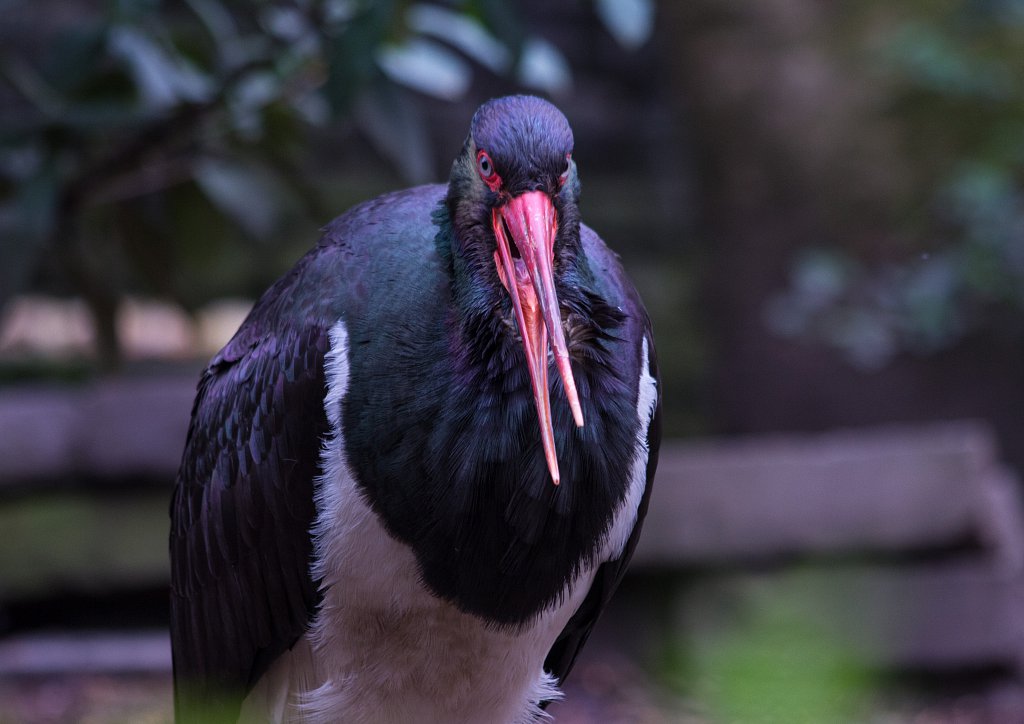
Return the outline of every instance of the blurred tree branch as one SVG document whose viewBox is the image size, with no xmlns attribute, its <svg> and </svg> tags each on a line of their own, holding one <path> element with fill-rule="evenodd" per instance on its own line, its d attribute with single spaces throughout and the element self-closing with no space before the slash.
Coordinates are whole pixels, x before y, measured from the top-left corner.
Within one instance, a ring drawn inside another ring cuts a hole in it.
<svg viewBox="0 0 1024 724">
<path fill-rule="evenodd" d="M 321 221 L 329 213 L 308 173 L 311 156 L 307 135 L 312 127 L 351 124 L 412 183 L 434 179 L 431 145 L 412 91 L 449 101 L 465 95 L 475 68 L 518 79 L 525 87 L 552 93 L 569 81 L 568 64 L 553 45 L 533 36 L 503 0 L 465 0 L 444 4 L 403 0 L 185 0 L 114 0 L 102 8 L 82 0 L 57 0 L 59 12 L 48 13 L 26 0 L 12 0 L 7 9 L 9 45 L 0 58 L 0 221 L 0 305 L 41 274 L 54 287 L 84 297 L 95 318 L 102 363 L 111 367 L 119 358 L 115 318 L 121 298 L 130 291 L 162 294 L 192 309 L 202 298 L 197 279 L 230 294 L 231 286 L 223 277 L 247 265 L 227 261 L 261 247 L 250 242 L 271 238 L 300 213 Z M 630 0 L 631 13 L 616 12 L 610 3 L 594 0 L 596 11 L 620 43 L 633 48 L 650 34 L 652 0 Z"/>
</svg>

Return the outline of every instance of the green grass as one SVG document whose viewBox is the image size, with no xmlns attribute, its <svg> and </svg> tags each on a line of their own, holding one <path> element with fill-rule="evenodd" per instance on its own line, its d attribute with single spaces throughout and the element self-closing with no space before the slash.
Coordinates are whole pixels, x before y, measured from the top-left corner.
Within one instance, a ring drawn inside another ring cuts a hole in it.
<svg viewBox="0 0 1024 724">
<path fill-rule="evenodd" d="M 718 611 L 716 624 L 672 646 L 664 668 L 671 684 L 694 700 L 713 722 L 736 724 L 816 724 L 863 721 L 876 699 L 878 681 L 870 669 L 860 660 L 850 642 L 844 640 L 808 610 L 818 608 L 826 582 L 809 573 L 771 578 L 726 597 L 725 611 Z"/>
<path fill-rule="evenodd" d="M 0 527 L 4 541 L 0 549 L 0 596 L 7 598 L 42 594 L 53 590 L 70 589 L 88 591 L 135 583 L 148 584 L 164 582 L 168 577 L 167 539 L 169 493 L 147 492 L 133 496 L 65 494 L 23 498 L 0 504 Z"/>
</svg>

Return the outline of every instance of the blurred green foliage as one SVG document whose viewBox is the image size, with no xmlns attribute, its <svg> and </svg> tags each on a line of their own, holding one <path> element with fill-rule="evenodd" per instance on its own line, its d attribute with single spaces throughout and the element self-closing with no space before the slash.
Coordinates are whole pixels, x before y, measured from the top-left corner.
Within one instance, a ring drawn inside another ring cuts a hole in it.
<svg viewBox="0 0 1024 724">
<path fill-rule="evenodd" d="M 838 615 L 828 573 L 812 569 L 751 580 L 720 595 L 715 611 L 699 606 L 692 629 L 670 645 L 661 670 L 668 684 L 694 701 L 710 721 L 749 724 L 812 724 L 869 720 L 882 688 L 878 673 L 866 664 L 852 643 L 837 633 L 842 629 L 829 619 Z"/>
<path fill-rule="evenodd" d="M 436 180 L 434 158 L 416 94 L 451 100 L 466 94 L 475 67 L 515 78 L 529 90 L 555 92 L 571 80 L 567 62 L 553 46 L 530 33 L 512 7 L 498 0 L 465 0 L 443 4 L 387 0 L 111 0 L 105 3 L 65 0 L 45 5 L 27 0 L 5 0 L 4 50 L 0 55 L 0 302 L 32 283 L 84 297 L 94 315 L 102 351 L 110 362 L 119 354 L 113 315 L 126 291 L 170 297 L 191 309 L 215 295 L 256 294 L 280 269 L 275 256 L 289 228 L 314 228 L 340 210 L 326 204 L 323 180 L 315 175 L 317 135 L 355 126 L 407 183 Z M 625 26 L 616 36 L 635 46 L 651 29 L 607 10 L 608 2 L 597 3 L 610 27 Z M 360 199 L 382 190 L 369 171 L 358 178 Z M 634 0 L 631 5 L 650 8 L 650 0 Z"/>
<path fill-rule="evenodd" d="M 167 494 L 158 490 L 133 497 L 90 494 L 57 494 L 5 501 L 0 508 L 0 526 L 5 532 L 5 544 L 0 550 L 0 595 L 5 600 L 14 600 L 64 589 L 93 592 L 134 585 L 161 585 L 166 577 L 167 544 L 166 539 Z"/>
<path fill-rule="evenodd" d="M 904 350 L 926 355 L 947 348 L 974 332 L 993 332 L 1024 339 L 1024 171 L 1024 5 L 1018 0 L 946 0 L 892 4 L 867 3 L 858 11 L 854 30 L 876 87 L 882 89 L 879 113 L 895 125 L 907 174 L 900 199 L 884 199 L 911 245 L 879 264 L 829 246 L 811 250 L 797 258 L 788 291 L 771 302 L 766 314 L 773 329 L 785 335 L 821 338 L 844 351 L 855 364 L 877 369 Z"/>
</svg>

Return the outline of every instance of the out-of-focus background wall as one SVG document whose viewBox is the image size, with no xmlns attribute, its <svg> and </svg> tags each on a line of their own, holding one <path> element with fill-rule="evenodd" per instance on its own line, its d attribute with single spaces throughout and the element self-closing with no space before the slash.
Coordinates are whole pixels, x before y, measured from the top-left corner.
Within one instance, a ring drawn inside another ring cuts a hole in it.
<svg viewBox="0 0 1024 724">
<path fill-rule="evenodd" d="M 648 529 L 631 575 L 570 682 L 569 700 L 552 708 L 559 721 L 1024 721 L 1024 542 L 1018 481 L 1024 453 L 1024 7 L 1018 0 L 822 3 L 815 0 L 326 1 L 3 0 L 0 14 L 0 722 L 167 721 L 171 715 L 166 617 L 167 505 L 198 371 L 238 324 L 252 300 L 314 243 L 320 226 L 356 202 L 404 185 L 445 180 L 477 104 L 492 96 L 525 91 L 551 97 L 573 123 L 585 219 L 620 253 L 653 314 L 663 377 L 666 444 Z"/>
</svg>

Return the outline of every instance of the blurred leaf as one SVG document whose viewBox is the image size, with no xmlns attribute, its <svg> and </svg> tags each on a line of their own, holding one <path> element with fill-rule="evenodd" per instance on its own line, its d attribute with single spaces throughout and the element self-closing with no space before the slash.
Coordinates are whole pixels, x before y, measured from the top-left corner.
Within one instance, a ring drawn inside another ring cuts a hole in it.
<svg viewBox="0 0 1024 724">
<path fill-rule="evenodd" d="M 1014 87 L 1014 81 L 1003 64 L 973 57 L 962 48 L 951 42 L 941 33 L 921 23 L 907 23 L 896 32 L 887 49 L 887 58 L 911 80 L 923 87 L 937 92 L 999 100 L 1007 99 Z"/>
<path fill-rule="evenodd" d="M 160 47 L 153 39 L 134 27 L 123 25 L 111 30 L 109 41 L 111 54 L 127 64 L 132 74 L 144 106 L 160 109 L 171 107 L 180 102 L 199 102 L 209 99 L 213 89 L 211 80 L 181 56 L 173 56 Z"/>
<path fill-rule="evenodd" d="M 321 11 L 324 19 L 328 26 L 337 25 L 350 21 L 357 13 L 359 4 L 357 0 L 323 0 Z"/>
<path fill-rule="evenodd" d="M 806 333 L 813 323 L 815 317 L 838 303 L 843 297 L 849 287 L 853 273 L 850 262 L 838 253 L 816 249 L 806 251 L 797 257 L 792 265 L 790 273 L 790 284 L 787 292 L 772 299 L 766 307 L 766 321 L 772 330 L 784 336 L 796 337 Z"/>
<path fill-rule="evenodd" d="M 236 41 L 239 35 L 237 24 L 225 6 L 217 0 L 185 0 L 186 3 L 203 23 L 214 40 L 220 43 L 230 43 Z"/>
<path fill-rule="evenodd" d="M 655 7 L 652 0 L 595 0 L 597 13 L 608 30 L 621 46 L 629 50 L 635 50 L 647 42 L 653 32 Z"/>
<path fill-rule="evenodd" d="M 331 118 L 331 107 L 323 95 L 313 92 L 307 92 L 290 99 L 290 105 L 302 120 L 313 126 L 325 126 Z"/>
<path fill-rule="evenodd" d="M 399 45 L 389 44 L 378 49 L 376 59 L 380 67 L 391 80 L 431 96 L 445 100 L 455 100 L 462 97 L 468 89 L 471 79 L 471 70 L 462 60 L 439 44 L 420 38 L 413 38 Z"/>
<path fill-rule="evenodd" d="M 41 169 L 43 162 L 43 154 L 39 146 L 34 144 L 5 147 L 0 146 L 0 176 L 17 183 L 29 182 Z"/>
<path fill-rule="evenodd" d="M 567 90 L 572 82 L 571 70 L 566 59 L 556 47 L 547 41 L 537 36 L 530 36 L 523 44 L 517 72 L 518 81 L 525 86 L 539 90 L 552 95 L 556 95 Z"/>
<path fill-rule="evenodd" d="M 229 70 L 242 66 L 252 56 L 240 34 L 237 23 L 225 6 L 217 0 L 186 0 L 186 2 L 200 20 L 212 39 L 225 69 Z"/>
<path fill-rule="evenodd" d="M 38 264 L 42 247 L 33 240 L 51 237 L 54 224 L 74 230 L 73 244 L 83 252 L 71 271 L 47 268 L 54 285 L 87 293 L 102 286 L 113 300 L 124 289 L 173 295 L 193 306 L 226 287 L 250 294 L 262 286 L 283 258 L 308 242 L 281 226 L 286 214 L 323 217 L 316 201 L 323 185 L 319 160 L 310 158 L 309 126 L 349 121 L 360 128 L 376 149 L 413 184 L 435 178 L 430 139 L 417 96 L 406 88 L 449 100 L 465 94 L 477 65 L 495 72 L 510 71 L 525 34 L 516 9 L 502 0 L 416 3 L 409 0 L 260 0 L 238 4 L 225 0 L 112 0 L 108 3 L 76 3 L 72 12 L 54 14 L 36 36 L 0 55 L 0 67 L 14 88 L 0 123 L 0 232 L 3 293 Z M 525 55 L 529 78 L 547 88 L 561 87 L 568 76 L 559 53 L 541 43 Z M 346 194 L 363 196 L 368 177 L 363 173 L 345 182 Z M 249 242 L 272 235 L 282 245 L 272 252 Z M 49 192 L 36 188 L 47 162 L 53 165 Z M 386 174 L 374 173 L 370 184 L 382 189 Z"/>
<path fill-rule="evenodd" d="M 403 177 L 411 184 L 425 183 L 432 180 L 433 168 L 430 152 L 430 140 L 418 107 L 396 88 L 385 84 L 381 84 L 363 94 L 355 110 L 355 117 L 361 130 L 368 135 L 378 152 L 390 159 Z"/>
<path fill-rule="evenodd" d="M 277 51 L 283 61 L 277 64 L 278 71 L 288 67 L 293 71 L 299 70 L 313 59 L 320 56 L 323 48 L 321 35 L 306 11 L 295 7 L 287 7 L 270 5 L 261 14 L 261 23 L 280 45 L 281 50 Z"/>
<path fill-rule="evenodd" d="M 788 292 L 772 300 L 766 310 L 766 321 L 780 334 L 822 340 L 841 349 L 855 364 L 876 368 L 901 352 L 930 354 L 958 343 L 969 334 L 982 331 L 1024 340 L 1024 235 L 1024 36 L 1021 32 L 1021 4 L 1015 0 L 952 0 L 934 5 L 891 6 L 865 23 L 863 41 L 873 61 L 882 61 L 878 89 L 886 114 L 904 143 L 901 161 L 914 177 L 905 208 L 893 207 L 894 216 L 907 218 L 903 235 L 920 252 L 867 269 L 846 257 L 853 272 L 839 292 L 815 303 L 813 293 L 802 282 L 799 259 Z"/>
<path fill-rule="evenodd" d="M 510 67 L 512 58 L 508 49 L 477 20 L 454 11 L 434 5 L 416 4 L 408 10 L 407 18 L 410 28 L 425 35 L 429 35 L 449 43 L 483 66 L 496 73 L 503 73 Z"/>
<path fill-rule="evenodd" d="M 528 34 L 521 17 L 516 10 L 516 5 L 505 0 L 471 0 L 466 3 L 468 14 L 479 19 L 486 28 L 497 37 L 502 44 L 511 49 L 517 56 Z"/>
<path fill-rule="evenodd" d="M 265 107 L 278 99 L 282 91 L 281 80 L 272 72 L 254 72 L 248 74 L 234 88 L 228 100 L 232 124 L 236 132 L 245 139 L 251 141 L 258 140 L 262 134 L 263 123 L 262 112 Z"/>
<path fill-rule="evenodd" d="M 261 19 L 270 34 L 286 42 L 298 42 L 311 33 L 312 29 L 306 16 L 300 8 L 281 5 L 267 5 L 261 13 Z"/>
<path fill-rule="evenodd" d="M 194 172 L 197 183 L 211 202 L 249 233 L 258 238 L 267 238 L 274 230 L 283 211 L 283 206 L 288 198 L 288 192 L 275 176 L 263 167 L 251 162 L 206 158 L 195 164 Z"/>
<path fill-rule="evenodd" d="M 59 117 L 65 108 L 65 102 L 56 89 L 52 87 L 43 76 L 24 59 L 18 56 L 5 56 L 0 61 L 0 72 L 7 81 L 44 116 L 53 117 Z"/>
<path fill-rule="evenodd" d="M 795 292 L 800 295 L 804 304 L 817 309 L 823 308 L 837 301 L 848 287 L 854 270 L 852 269 L 849 261 L 841 256 L 824 250 L 815 250 L 802 255 L 796 262 L 793 275 L 793 284 Z"/>
<path fill-rule="evenodd" d="M 821 336 L 844 353 L 852 365 L 863 370 L 877 370 L 889 363 L 900 350 L 900 340 L 894 332 L 890 319 L 876 307 L 849 305 L 835 309 L 820 321 L 818 329 Z"/>
<path fill-rule="evenodd" d="M 892 293 L 889 284 L 880 283 L 872 288 L 870 279 L 862 268 L 846 255 L 834 251 L 815 249 L 799 255 L 792 268 L 790 286 L 786 292 L 771 299 L 765 308 L 764 315 L 767 326 L 779 335 L 796 338 L 815 338 L 825 341 L 842 350 L 853 365 L 866 369 L 876 369 L 887 363 L 898 350 L 898 339 L 894 330 L 895 316 L 883 299 L 892 300 L 898 306 L 902 303 L 900 295 Z"/>
<path fill-rule="evenodd" d="M 395 10 L 395 0 L 380 0 L 372 3 L 359 3 L 359 8 L 347 22 L 327 33 L 327 50 L 328 75 L 325 89 L 328 100 L 335 113 L 343 114 L 349 112 L 362 91 L 375 77 L 379 77 L 380 71 L 375 59 L 376 49 L 387 37 Z"/>
<path fill-rule="evenodd" d="M 902 286 L 904 310 L 909 322 L 908 333 L 918 349 L 925 351 L 937 350 L 945 346 L 961 332 L 961 320 L 957 310 L 961 290 L 960 273 L 956 266 L 956 260 L 948 253 L 927 258 L 913 268 Z"/>
</svg>

